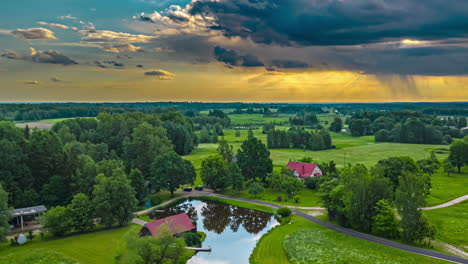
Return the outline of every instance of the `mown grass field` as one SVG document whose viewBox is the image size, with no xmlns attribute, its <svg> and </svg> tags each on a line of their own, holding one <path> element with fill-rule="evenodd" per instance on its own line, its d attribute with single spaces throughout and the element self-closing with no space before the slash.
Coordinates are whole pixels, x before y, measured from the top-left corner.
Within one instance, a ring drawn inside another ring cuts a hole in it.
<svg viewBox="0 0 468 264">
<path fill-rule="evenodd" d="M 318 255 L 321 257 L 315 261 L 293 262 L 294 263 L 406 263 L 447 263 L 439 260 L 422 256 L 370 242 L 351 237 L 325 228 L 317 225 L 302 218 L 294 216 L 292 223 L 276 227 L 262 237 L 253 252 L 250 258 L 250 262 L 256 264 L 270 263 L 281 264 L 291 263 L 288 258 L 284 245 L 286 237 L 297 232 L 312 231 L 318 232 L 325 235 L 327 240 L 326 243 L 314 244 L 314 251 L 325 253 Z M 361 257 L 345 261 L 341 261 L 332 255 L 325 254 L 333 247 L 337 249 L 344 254 L 348 252 Z M 306 241 L 299 241 L 297 246 L 302 247 L 303 253 L 307 254 L 307 246 L 314 243 L 313 240 L 318 238 L 310 238 Z M 379 262 L 373 261 L 377 258 L 386 261 Z"/>
<path fill-rule="evenodd" d="M 234 125 L 259 125 L 259 126 L 266 123 L 281 123 L 288 122 L 290 117 L 295 115 L 280 114 L 278 117 L 263 117 L 263 114 L 230 114 L 228 115 L 231 120 L 231 124 Z"/>
<path fill-rule="evenodd" d="M 235 197 L 239 197 L 247 199 L 260 200 L 279 204 L 284 205 L 288 205 L 304 207 L 316 207 L 321 206 L 321 202 L 317 192 L 313 190 L 308 189 L 304 187 L 302 191 L 298 195 L 300 198 L 297 204 L 292 198 L 285 202 L 285 194 L 283 193 L 274 191 L 270 189 L 267 189 L 256 197 L 250 194 L 245 190 L 239 193 L 233 192 L 229 190 L 223 193 L 225 195 Z M 282 196 L 282 202 L 277 201 L 278 196 Z"/>
<path fill-rule="evenodd" d="M 427 206 L 432 206 L 436 205 L 441 204 L 454 199 L 461 196 L 468 194 L 468 165 L 462 168 L 462 174 L 451 174 L 449 176 L 440 169 L 431 177 L 431 182 L 432 186 L 430 194 L 426 201 L 427 201 Z M 468 216 L 465 221 L 468 223 Z"/>
<path fill-rule="evenodd" d="M 140 227 L 131 223 L 128 227 L 118 228 L 79 235 L 73 235 L 65 238 L 41 240 L 38 235 L 33 241 L 21 246 L 12 247 L 6 244 L 0 245 L 0 260 L 3 258 L 8 258 L 8 255 L 16 256 L 17 255 L 26 255 L 32 251 L 37 251 L 56 252 L 63 256 L 84 264 L 109 264 L 114 263 L 114 258 L 118 251 L 123 247 L 125 242 L 123 238 L 127 232 L 138 232 Z M 24 264 L 35 263 L 36 262 L 24 262 Z"/>
<path fill-rule="evenodd" d="M 468 245 L 468 236 L 467 232 L 468 228 L 468 201 L 444 208 L 426 211 L 423 211 L 423 214 L 427 216 L 436 227 L 437 229 L 436 240 L 444 242 L 452 245 L 462 249 L 468 252 L 468 249 L 464 247 Z"/>
</svg>

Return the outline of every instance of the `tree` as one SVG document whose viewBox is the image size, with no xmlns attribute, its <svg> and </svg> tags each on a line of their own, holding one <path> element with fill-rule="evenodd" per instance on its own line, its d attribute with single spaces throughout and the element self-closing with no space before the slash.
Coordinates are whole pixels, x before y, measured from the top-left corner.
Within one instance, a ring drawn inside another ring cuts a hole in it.
<svg viewBox="0 0 468 264">
<path fill-rule="evenodd" d="M 48 183 L 43 185 L 40 195 L 43 203 L 48 206 L 65 205 L 68 203 L 71 197 L 71 193 L 67 192 L 67 188 L 63 188 L 66 186 L 66 182 L 64 181 L 63 177 L 55 175 L 50 178 Z"/>
<path fill-rule="evenodd" d="M 243 190 L 245 186 L 244 185 L 244 178 L 239 167 L 236 162 L 231 162 L 228 168 L 229 172 L 228 172 L 232 190 L 236 192 L 239 192 Z"/>
<path fill-rule="evenodd" d="M 254 134 L 252 129 L 250 128 L 249 127 L 248 133 L 248 137 L 246 138 L 250 139 L 254 138 Z"/>
<path fill-rule="evenodd" d="M 434 239 L 436 233 L 436 229 L 434 225 L 430 223 L 429 219 L 423 215 L 422 215 L 419 221 L 418 227 L 415 233 L 415 235 L 414 240 L 419 243 L 423 243 L 426 240 L 430 240 Z"/>
<path fill-rule="evenodd" d="M 74 196 L 71 202 L 66 208 L 67 212 L 67 216 L 70 223 L 70 227 L 79 232 L 90 230 L 94 225 L 94 209 L 92 203 L 86 195 L 81 193 Z"/>
<path fill-rule="evenodd" d="M 143 174 L 137 169 L 132 169 L 130 172 L 129 177 L 130 183 L 136 194 L 136 197 L 139 202 L 142 202 L 146 195 L 145 182 L 145 180 Z"/>
<path fill-rule="evenodd" d="M 204 183 L 211 188 L 216 191 L 226 189 L 230 184 L 230 180 L 229 176 L 228 165 L 221 155 L 217 154 L 208 157 L 202 161 L 201 170 L 201 177 Z"/>
<path fill-rule="evenodd" d="M 419 239 L 417 236 L 417 232 L 421 219 L 421 211 L 417 209 L 424 205 L 426 196 L 425 193 L 423 180 L 416 174 L 406 172 L 401 176 L 399 178 L 399 185 L 396 191 L 395 198 L 396 205 L 401 218 L 400 226 L 402 227 L 402 237 L 405 242 L 411 243 Z"/>
<path fill-rule="evenodd" d="M 459 140 L 456 140 L 458 141 L 455 141 L 451 144 L 450 149 L 449 160 L 457 167 L 458 173 L 461 173 L 461 167 L 468 163 L 468 144 L 463 141 Z"/>
<path fill-rule="evenodd" d="M 242 171 L 245 180 L 255 180 L 257 177 L 265 181 L 267 174 L 272 172 L 273 168 L 272 161 L 270 157 L 270 153 L 266 147 L 261 141 L 256 138 L 252 138 L 245 141 L 241 146 L 237 153 L 238 164 Z"/>
<path fill-rule="evenodd" d="M 391 132 L 385 129 L 381 129 L 375 133 L 375 141 L 378 142 L 388 142 L 392 141 L 392 139 Z"/>
<path fill-rule="evenodd" d="M 41 224 L 43 228 L 55 236 L 62 236 L 70 231 L 69 219 L 66 208 L 62 206 L 58 206 L 50 209 L 40 218 Z"/>
<path fill-rule="evenodd" d="M 304 186 L 303 182 L 293 177 L 285 177 L 285 178 L 281 185 L 281 189 L 285 194 L 287 199 L 293 198 Z"/>
<path fill-rule="evenodd" d="M 456 172 L 455 168 L 452 163 L 449 159 L 445 159 L 442 165 L 442 166 L 444 170 L 444 172 L 446 172 L 449 177 L 451 173 L 455 173 Z"/>
<path fill-rule="evenodd" d="M 172 235 L 166 226 L 162 226 L 159 230 L 159 234 L 156 238 L 152 236 L 138 237 L 130 237 L 127 241 L 127 250 L 122 254 L 117 257 L 117 263 L 126 264 L 179 264 L 181 260 L 182 256 L 184 256 L 186 244 L 183 238 L 178 238 Z"/>
<path fill-rule="evenodd" d="M 112 177 L 107 177 L 103 174 L 97 175 L 97 183 L 94 187 L 93 193 L 95 197 L 93 201 L 96 216 L 100 218 L 100 220 L 105 226 L 109 228 L 116 222 L 121 226 L 127 224 L 133 217 L 133 212 L 138 202 L 135 197 L 135 193 L 128 179 L 123 170 L 119 169 L 114 171 Z"/>
<path fill-rule="evenodd" d="M 232 145 L 229 145 L 226 140 L 221 140 L 219 143 L 217 151 L 223 158 L 227 163 L 231 163 L 233 160 L 234 154 Z"/>
<path fill-rule="evenodd" d="M 124 142 L 124 159 L 126 163 L 127 169 L 134 168 L 138 168 L 145 177 L 149 177 L 151 165 L 155 158 L 171 150 L 172 146 L 170 140 L 167 138 L 165 129 L 161 127 L 155 127 L 147 123 L 142 123 L 132 131 L 132 139 L 126 139 Z"/>
<path fill-rule="evenodd" d="M 399 177 L 403 175 L 403 173 L 407 172 L 412 173 L 418 173 L 419 169 L 417 165 L 414 160 L 409 157 L 391 157 L 383 160 L 379 160 L 377 164 L 374 169 L 373 173 L 378 174 L 386 178 L 390 179 L 394 189 L 398 188 L 399 182 Z"/>
<path fill-rule="evenodd" d="M 3 188 L 1 184 L 0 185 L 0 242 L 2 243 L 7 241 L 5 237 L 9 234 L 10 228 L 9 221 L 11 218 L 11 211 L 9 207 L 8 206 L 8 194 Z"/>
<path fill-rule="evenodd" d="M 398 221 L 396 217 L 396 214 L 389 201 L 387 200 L 381 200 L 376 204 L 375 209 L 376 215 L 372 217 L 373 222 L 372 227 L 372 232 L 378 235 L 389 238 L 396 238 L 398 235 Z"/>
<path fill-rule="evenodd" d="M 332 123 L 330 125 L 330 131 L 338 132 L 342 132 L 341 131 L 343 127 L 343 122 L 341 118 L 339 117 L 334 117 L 334 119 Z"/>
<path fill-rule="evenodd" d="M 157 190 L 162 189 L 167 189 L 171 194 L 172 197 L 175 190 L 179 188 L 182 185 L 186 184 L 190 184 L 194 182 L 196 175 L 195 170 L 193 166 L 189 161 L 182 159 L 179 155 L 174 152 L 169 152 L 156 158 L 153 163 L 151 167 L 151 171 L 150 182 L 153 187 Z"/>
<path fill-rule="evenodd" d="M 163 127 L 167 130 L 167 135 L 170 140 L 174 146 L 174 150 L 177 154 L 182 155 L 189 154 L 193 150 L 194 146 L 194 138 L 193 140 L 194 135 L 191 129 L 186 126 L 182 124 L 167 120 L 163 123 Z"/>
<path fill-rule="evenodd" d="M 256 199 L 257 195 L 263 192 L 264 192 L 264 188 L 262 184 L 257 182 L 254 182 L 249 185 L 248 190 L 249 194 L 255 195 L 254 196 Z"/>
<path fill-rule="evenodd" d="M 424 159 L 422 160 L 418 160 L 417 163 L 422 172 L 432 175 L 440 166 L 440 164 L 436 163 L 431 159 Z"/>
<path fill-rule="evenodd" d="M 241 136 L 241 131 L 238 129 L 236 129 L 235 132 L 235 137 L 238 138 Z"/>
</svg>

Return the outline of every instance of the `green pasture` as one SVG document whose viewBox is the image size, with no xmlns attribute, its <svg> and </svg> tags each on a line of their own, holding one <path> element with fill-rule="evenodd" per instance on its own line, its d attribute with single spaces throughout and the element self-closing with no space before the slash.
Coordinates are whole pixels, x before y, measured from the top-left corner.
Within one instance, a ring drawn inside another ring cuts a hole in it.
<svg viewBox="0 0 468 264">
<path fill-rule="evenodd" d="M 447 173 L 443 172 L 442 168 L 432 175 L 431 180 L 432 187 L 429 196 L 426 201 L 428 206 L 432 206 L 436 205 L 441 204 L 454 199 L 468 194 L 468 165 L 462 168 L 462 174 L 452 174 L 448 175 Z"/>
</svg>

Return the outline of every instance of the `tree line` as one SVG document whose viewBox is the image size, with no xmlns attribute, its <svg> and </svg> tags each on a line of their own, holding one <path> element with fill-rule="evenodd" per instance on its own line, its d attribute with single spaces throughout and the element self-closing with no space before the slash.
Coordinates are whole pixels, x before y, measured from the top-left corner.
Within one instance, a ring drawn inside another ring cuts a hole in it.
<svg viewBox="0 0 468 264">
<path fill-rule="evenodd" d="M 281 130 L 269 129 L 267 136 L 267 145 L 269 149 L 286 148 L 297 148 L 317 151 L 318 150 L 322 150 L 334 148 L 332 144 L 332 138 L 329 132 L 323 129 L 316 131 L 308 131 L 303 127 L 292 127 L 288 130 Z"/>
<path fill-rule="evenodd" d="M 450 144 L 454 138 L 462 138 L 464 135 L 460 128 L 466 127 L 467 121 L 465 117 L 441 118 L 426 115 L 418 112 L 403 111 L 401 112 L 375 112 L 355 113 L 351 118 L 346 121 L 349 123 L 349 129 L 352 136 L 358 136 L 375 135 L 376 142 L 395 142 L 404 143 L 427 144 Z"/>
</svg>

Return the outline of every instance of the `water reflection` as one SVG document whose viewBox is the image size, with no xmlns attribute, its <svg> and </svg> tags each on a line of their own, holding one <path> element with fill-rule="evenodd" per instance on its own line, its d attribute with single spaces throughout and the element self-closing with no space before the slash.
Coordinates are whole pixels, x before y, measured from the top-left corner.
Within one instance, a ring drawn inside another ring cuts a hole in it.
<svg viewBox="0 0 468 264">
<path fill-rule="evenodd" d="M 232 264 L 248 263 L 248 259 L 258 240 L 269 230 L 278 224 L 271 214 L 217 202 L 210 201 L 190 200 L 186 200 L 169 207 L 160 212 L 155 212 L 152 216 L 159 218 L 186 212 L 196 224 L 198 231 L 202 231 L 206 234 L 206 238 L 201 247 L 208 247 L 212 248 L 212 253 L 207 253 L 200 252 L 188 261 L 189 264 L 209 264 L 213 263 Z"/>
</svg>

